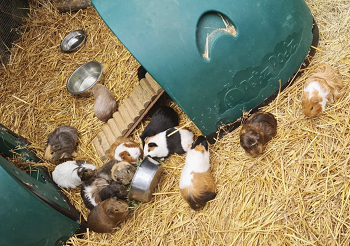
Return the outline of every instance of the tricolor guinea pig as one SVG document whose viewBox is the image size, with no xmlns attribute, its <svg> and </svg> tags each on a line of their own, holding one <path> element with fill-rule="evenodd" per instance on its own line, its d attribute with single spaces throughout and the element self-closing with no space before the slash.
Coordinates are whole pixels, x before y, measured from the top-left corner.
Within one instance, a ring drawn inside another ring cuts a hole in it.
<svg viewBox="0 0 350 246">
<path fill-rule="evenodd" d="M 179 185 L 182 197 L 187 201 L 191 208 L 196 210 L 204 207 L 207 201 L 214 199 L 216 196 L 216 187 L 215 182 L 211 174 L 210 170 L 209 155 L 208 144 L 204 136 L 199 136 L 190 149 L 187 151 L 185 165 L 182 170 Z"/>
<path fill-rule="evenodd" d="M 87 222 L 87 226 L 93 231 L 100 233 L 111 233 L 117 225 L 120 222 L 126 219 L 129 213 L 128 204 L 124 201 L 111 198 L 106 200 L 105 200 L 100 203 L 94 208 L 93 208 L 88 217 Z"/>
<path fill-rule="evenodd" d="M 240 132 L 240 145 L 242 146 L 246 153 L 250 154 L 252 157 L 256 157 L 262 154 L 266 144 L 269 141 L 276 135 L 277 131 L 277 121 L 271 113 L 259 111 L 253 114 L 244 122 Z"/>
<path fill-rule="evenodd" d="M 302 97 L 302 110 L 303 114 L 309 117 L 313 117 L 323 112 L 328 102 L 333 103 L 345 93 L 344 86 L 339 71 L 335 69 L 328 65 L 322 65 L 315 70 L 306 80 L 304 89 Z"/>
<path fill-rule="evenodd" d="M 179 129 L 174 127 L 167 130 L 157 134 L 154 136 L 146 138 L 144 148 L 144 156 L 156 157 L 163 158 L 175 153 L 180 154 L 187 152 L 189 145 L 193 143 L 193 134 L 191 131 L 184 129 Z"/>
<path fill-rule="evenodd" d="M 136 164 L 138 160 L 142 158 L 142 150 L 140 147 L 140 145 L 131 140 L 127 138 L 121 137 L 119 137 L 111 146 L 107 155 L 108 156 L 110 160 L 125 161 L 131 163 Z"/>
<path fill-rule="evenodd" d="M 55 162 L 61 159 L 65 159 L 77 156 L 76 149 L 77 148 L 78 132 L 76 128 L 69 126 L 62 126 L 57 128 L 51 133 L 48 136 L 47 144 L 44 156 L 45 159 Z"/>
<path fill-rule="evenodd" d="M 91 90 L 93 95 L 95 99 L 94 110 L 95 116 L 100 120 L 107 123 L 108 119 L 109 119 L 113 117 L 113 113 L 117 111 L 117 103 L 114 96 L 112 92 L 105 87 L 106 86 L 99 84 L 95 84 Z"/>
<path fill-rule="evenodd" d="M 61 164 L 57 165 L 52 173 L 52 177 L 54 182 L 59 186 L 63 188 L 76 188 L 81 185 L 83 181 L 86 181 L 94 176 L 96 171 L 96 167 L 93 165 L 86 163 L 86 161 L 82 161 L 76 160 L 78 161 L 68 161 Z"/>
<path fill-rule="evenodd" d="M 111 160 L 107 162 L 102 166 L 102 167 L 98 169 L 97 173 L 97 177 L 103 178 L 109 181 L 113 180 L 121 184 L 126 185 L 130 184 L 131 181 L 136 171 L 136 167 L 131 164 L 128 162 L 119 162 L 116 160 Z"/>
<path fill-rule="evenodd" d="M 142 145 L 144 146 L 146 137 L 147 138 L 153 136 L 170 128 L 175 127 L 179 125 L 179 118 L 177 114 L 174 109 L 168 106 L 162 106 L 152 115 L 151 120 L 144 130 L 140 137 L 142 141 Z"/>
</svg>

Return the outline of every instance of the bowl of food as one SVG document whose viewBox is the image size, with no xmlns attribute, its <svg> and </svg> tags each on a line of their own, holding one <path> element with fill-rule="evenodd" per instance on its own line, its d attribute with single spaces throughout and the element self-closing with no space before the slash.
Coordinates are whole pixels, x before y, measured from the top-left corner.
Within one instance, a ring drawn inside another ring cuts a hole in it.
<svg viewBox="0 0 350 246">
<path fill-rule="evenodd" d="M 73 72 L 69 78 L 66 85 L 68 92 L 75 95 L 79 94 L 83 94 L 93 87 L 99 79 L 101 77 L 102 71 L 102 64 L 96 61 L 91 61 L 82 65 Z"/>
<path fill-rule="evenodd" d="M 161 177 L 162 171 L 163 169 L 160 163 L 149 157 L 146 157 L 142 162 L 136 171 L 134 176 L 130 185 L 129 196 L 129 200 L 135 200 L 143 202 L 147 202 L 151 200 L 153 191 L 158 184 Z"/>
<path fill-rule="evenodd" d="M 71 52 L 78 49 L 84 42 L 86 39 L 86 32 L 83 30 L 75 30 L 67 35 L 62 41 L 60 47 L 63 52 Z"/>
</svg>

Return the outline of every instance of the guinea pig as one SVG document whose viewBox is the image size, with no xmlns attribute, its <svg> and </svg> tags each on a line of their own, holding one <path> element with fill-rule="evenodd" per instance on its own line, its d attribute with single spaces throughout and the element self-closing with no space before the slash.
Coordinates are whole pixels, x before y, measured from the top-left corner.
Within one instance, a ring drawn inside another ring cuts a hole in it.
<svg viewBox="0 0 350 246">
<path fill-rule="evenodd" d="M 108 186 L 107 186 L 101 190 L 100 195 L 102 201 L 103 201 L 109 198 L 113 198 L 126 199 L 128 192 L 125 186 L 121 184 L 119 184 L 115 181 L 114 180 L 109 182 Z"/>
<path fill-rule="evenodd" d="M 196 210 L 204 207 L 207 201 L 214 199 L 216 196 L 216 187 L 215 182 L 212 176 L 210 171 L 209 154 L 208 144 L 206 138 L 203 136 L 199 136 L 188 151 L 187 150 L 185 165 L 182 170 L 179 185 L 182 197 L 187 201 L 191 208 Z"/>
<path fill-rule="evenodd" d="M 113 180 L 121 184 L 126 185 L 130 184 L 131 181 L 136 171 L 136 168 L 131 164 L 127 162 L 121 161 L 123 162 L 119 162 L 116 160 L 111 160 L 102 165 L 104 166 L 102 166 L 97 172 L 97 177 L 103 178 L 109 181 Z"/>
<path fill-rule="evenodd" d="M 246 153 L 250 154 L 252 157 L 256 157 L 262 154 L 266 143 L 272 139 L 276 135 L 277 131 L 277 121 L 273 114 L 266 112 L 260 111 L 253 114 L 244 122 L 242 127 L 240 131 L 240 145 L 242 146 Z"/>
<path fill-rule="evenodd" d="M 103 189 L 109 185 L 108 181 L 102 178 L 93 178 L 87 181 L 83 182 L 80 193 L 83 201 L 86 207 L 91 210 L 92 209 L 99 204 L 102 200 L 100 194 Z"/>
<path fill-rule="evenodd" d="M 93 165 L 89 164 L 84 161 L 80 161 L 79 160 L 75 161 L 68 161 L 61 164 L 57 165 L 52 173 L 52 177 L 54 182 L 59 186 L 63 188 L 76 188 L 81 185 L 83 181 L 86 181 L 94 176 L 96 172 L 96 167 Z"/>
<path fill-rule="evenodd" d="M 95 84 L 92 89 L 92 93 L 95 99 L 94 110 L 95 116 L 100 120 L 104 122 L 106 122 L 111 118 L 113 117 L 113 113 L 117 111 L 117 103 L 114 96 L 111 91 L 107 89 L 104 85 L 99 84 Z"/>
<path fill-rule="evenodd" d="M 127 138 L 121 137 L 119 137 L 111 146 L 107 155 L 111 161 L 112 160 L 114 159 L 120 161 L 125 161 L 131 163 L 136 164 L 139 159 L 142 158 L 142 150 L 138 144 Z"/>
<path fill-rule="evenodd" d="M 57 128 L 51 133 L 48 136 L 47 144 L 44 156 L 45 159 L 55 162 L 61 159 L 65 159 L 77 156 L 76 149 L 77 148 L 78 132 L 76 128 L 69 126 L 62 126 Z"/>
<path fill-rule="evenodd" d="M 139 81 L 144 78 L 145 78 L 146 73 L 147 73 L 146 69 L 142 66 L 140 66 L 137 71 L 137 73 Z"/>
<path fill-rule="evenodd" d="M 339 71 L 335 69 L 328 65 L 322 65 L 316 69 L 306 80 L 304 89 L 302 97 L 302 111 L 305 116 L 312 117 L 316 116 L 323 112 L 328 102 L 333 103 L 345 93 L 344 86 Z"/>
<path fill-rule="evenodd" d="M 161 106 L 152 116 L 151 120 L 144 130 L 140 137 L 142 141 L 142 146 L 144 146 L 146 137 L 150 137 L 153 136 L 168 129 L 179 125 L 179 118 L 177 114 L 174 110 L 173 108 L 166 106 Z"/>
<path fill-rule="evenodd" d="M 178 153 L 176 154 L 181 154 L 185 153 L 188 149 L 189 145 L 193 143 L 193 133 L 188 130 L 184 129 L 178 129 L 176 126 L 167 130 L 157 134 L 155 136 L 149 137 L 145 139 L 144 152 L 144 156 L 157 157 L 162 158 L 166 157 L 171 154 Z M 177 131 L 174 133 L 172 132 Z"/>
<path fill-rule="evenodd" d="M 127 202 L 120 200 L 116 200 L 111 198 L 106 200 L 105 200 L 98 204 L 90 213 L 87 220 L 87 226 L 93 231 L 100 233 L 111 233 L 114 229 L 118 223 L 126 219 L 129 213 L 128 206 Z"/>
</svg>

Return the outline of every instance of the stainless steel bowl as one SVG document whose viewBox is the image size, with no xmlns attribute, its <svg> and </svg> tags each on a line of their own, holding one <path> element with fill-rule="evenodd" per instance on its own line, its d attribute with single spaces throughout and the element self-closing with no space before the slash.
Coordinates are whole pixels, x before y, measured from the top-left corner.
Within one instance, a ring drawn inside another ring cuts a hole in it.
<svg viewBox="0 0 350 246">
<path fill-rule="evenodd" d="M 84 42 L 86 38 L 86 32 L 83 30 L 75 30 L 67 35 L 62 41 L 60 47 L 63 52 L 71 52 L 79 48 Z"/>
<path fill-rule="evenodd" d="M 69 93 L 74 94 L 81 94 L 87 91 L 91 88 L 93 87 L 100 77 L 102 73 L 102 66 L 99 62 L 95 61 L 91 61 L 89 62 L 84 64 L 75 70 L 69 78 L 66 86 Z"/>
<path fill-rule="evenodd" d="M 153 191 L 158 184 L 161 177 L 162 171 L 163 169 L 160 163 L 149 157 L 146 157 L 142 162 L 138 168 L 134 176 L 130 186 L 129 195 L 129 199 L 134 200 L 142 201 L 143 202 L 147 202 L 151 200 Z"/>
</svg>

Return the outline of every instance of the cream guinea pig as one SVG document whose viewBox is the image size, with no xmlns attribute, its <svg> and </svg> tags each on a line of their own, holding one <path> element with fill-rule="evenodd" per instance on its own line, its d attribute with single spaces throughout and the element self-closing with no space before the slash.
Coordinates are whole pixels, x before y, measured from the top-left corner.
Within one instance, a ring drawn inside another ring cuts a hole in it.
<svg viewBox="0 0 350 246">
<path fill-rule="evenodd" d="M 313 117 L 323 112 L 328 102 L 333 103 L 344 94 L 344 86 L 339 71 L 335 69 L 328 65 L 320 65 L 306 80 L 305 85 L 302 97 L 302 110 L 303 114 L 309 117 Z"/>
<path fill-rule="evenodd" d="M 104 85 L 99 84 L 95 84 L 91 90 L 93 95 L 95 99 L 94 110 L 95 116 L 100 120 L 107 123 L 108 119 L 109 119 L 113 117 L 113 113 L 117 111 L 117 103 L 114 96 L 111 91 L 107 89 Z"/>
</svg>

